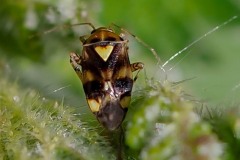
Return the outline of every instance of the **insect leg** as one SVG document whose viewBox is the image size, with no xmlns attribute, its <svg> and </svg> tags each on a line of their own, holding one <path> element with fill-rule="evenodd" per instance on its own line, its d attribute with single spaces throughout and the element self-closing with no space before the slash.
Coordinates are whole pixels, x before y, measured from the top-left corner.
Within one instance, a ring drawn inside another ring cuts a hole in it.
<svg viewBox="0 0 240 160">
<path fill-rule="evenodd" d="M 139 71 L 143 69 L 144 65 L 142 62 L 137 62 L 132 64 L 131 65 L 131 71 L 134 72 L 134 71 L 138 71 L 133 80 L 134 80 L 134 83 L 137 79 L 138 77 L 138 73 L 141 72 Z"/>
<path fill-rule="evenodd" d="M 77 74 L 81 81 L 82 81 L 82 77 L 81 66 L 81 56 L 80 56 L 73 52 L 71 52 L 70 55 L 70 62 L 73 68 Z"/>
</svg>

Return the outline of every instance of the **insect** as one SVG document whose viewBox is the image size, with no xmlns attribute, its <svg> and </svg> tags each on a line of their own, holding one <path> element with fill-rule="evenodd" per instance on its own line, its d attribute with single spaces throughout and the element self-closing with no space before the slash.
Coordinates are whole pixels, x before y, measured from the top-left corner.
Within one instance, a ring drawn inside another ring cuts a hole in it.
<svg viewBox="0 0 240 160">
<path fill-rule="evenodd" d="M 144 64 L 140 62 L 130 64 L 128 53 L 128 40 L 125 39 L 120 35 L 115 32 L 110 28 L 105 27 L 101 27 L 96 29 L 91 23 L 84 23 L 81 25 L 90 25 L 93 29 L 91 34 L 79 37 L 83 47 L 81 55 L 74 53 L 70 53 L 70 62 L 73 68 L 80 79 L 82 83 L 88 105 L 91 110 L 98 120 L 103 126 L 109 130 L 116 130 L 122 123 L 124 119 L 128 109 L 131 99 L 131 94 L 133 85 L 137 78 L 137 75 L 142 68 L 143 70 Z M 133 77 L 133 71 L 138 71 L 137 74 Z"/>
</svg>

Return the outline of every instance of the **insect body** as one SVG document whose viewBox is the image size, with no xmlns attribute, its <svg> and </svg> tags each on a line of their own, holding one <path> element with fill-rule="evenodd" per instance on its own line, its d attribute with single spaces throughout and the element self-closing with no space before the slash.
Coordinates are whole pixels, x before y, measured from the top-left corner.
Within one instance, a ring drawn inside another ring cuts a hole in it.
<svg viewBox="0 0 240 160">
<path fill-rule="evenodd" d="M 130 102 L 131 98 L 131 93 L 134 81 L 137 79 L 137 74 L 134 78 L 132 72 L 136 71 L 140 71 L 143 67 L 143 63 L 140 62 L 131 64 L 130 63 L 128 55 L 128 47 L 127 45 L 128 41 L 123 39 L 120 35 L 116 34 L 112 29 L 101 27 L 97 29 L 93 28 L 93 30 L 89 36 L 83 36 L 79 38 L 83 44 L 82 54 L 78 55 L 75 53 L 70 53 L 70 63 L 82 82 L 88 105 L 97 118 L 100 123 L 109 130 L 114 130 L 118 128 L 121 124 L 127 112 L 128 106 Z"/>
</svg>

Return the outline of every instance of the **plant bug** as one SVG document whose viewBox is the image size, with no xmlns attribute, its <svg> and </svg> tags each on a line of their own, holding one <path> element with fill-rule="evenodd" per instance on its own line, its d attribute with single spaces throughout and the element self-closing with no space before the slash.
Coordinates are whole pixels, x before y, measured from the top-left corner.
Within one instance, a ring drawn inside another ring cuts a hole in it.
<svg viewBox="0 0 240 160">
<path fill-rule="evenodd" d="M 131 64 L 129 60 L 128 51 L 128 40 L 125 40 L 122 36 L 117 34 L 110 28 L 105 27 L 101 27 L 96 29 L 91 23 L 82 23 L 81 25 L 90 25 L 93 29 L 90 35 L 80 37 L 83 47 L 81 55 L 74 53 L 70 53 L 70 63 L 80 79 L 82 83 L 88 105 L 91 110 L 95 115 L 98 120 L 103 126 L 109 130 L 116 130 L 121 124 L 124 119 L 128 109 L 129 104 L 131 100 L 131 95 L 133 84 L 136 81 L 138 72 L 144 67 L 143 63 L 139 62 Z M 133 77 L 133 71 L 138 71 L 135 77 Z"/>
</svg>

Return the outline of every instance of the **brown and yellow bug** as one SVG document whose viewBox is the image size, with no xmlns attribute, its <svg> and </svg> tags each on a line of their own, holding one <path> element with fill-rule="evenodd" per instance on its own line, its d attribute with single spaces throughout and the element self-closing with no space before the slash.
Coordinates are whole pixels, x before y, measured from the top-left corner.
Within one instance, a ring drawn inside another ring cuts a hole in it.
<svg viewBox="0 0 240 160">
<path fill-rule="evenodd" d="M 90 25 L 93 29 L 90 35 L 79 37 L 83 45 L 82 54 L 78 55 L 75 53 L 70 53 L 70 63 L 80 79 L 82 83 L 88 105 L 100 123 L 109 130 L 114 130 L 118 128 L 121 124 L 127 112 L 129 104 L 131 100 L 131 95 L 133 84 L 137 77 L 137 74 L 134 78 L 132 72 L 136 71 L 140 71 L 144 67 L 143 63 L 139 62 L 131 64 L 129 60 L 128 51 L 128 40 L 126 40 L 121 36 L 116 33 L 111 29 L 106 27 L 102 27 L 95 29 L 93 25 L 89 23 L 83 23 Z"/>
</svg>

